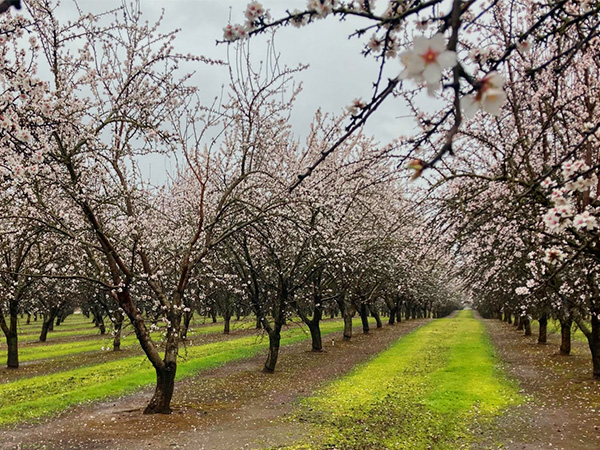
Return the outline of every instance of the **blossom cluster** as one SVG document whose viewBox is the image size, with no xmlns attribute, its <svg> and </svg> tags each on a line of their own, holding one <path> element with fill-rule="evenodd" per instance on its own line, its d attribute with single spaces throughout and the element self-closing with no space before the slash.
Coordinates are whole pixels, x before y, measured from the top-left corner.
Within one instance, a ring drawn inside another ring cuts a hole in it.
<svg viewBox="0 0 600 450">
<path fill-rule="evenodd" d="M 390 2 L 383 16 L 385 33 L 380 36 L 373 34 L 367 43 L 365 53 L 372 53 L 376 56 L 384 56 L 387 60 L 399 57 L 404 67 L 398 77 L 403 80 L 410 80 L 425 84 L 431 95 L 440 87 L 444 71 L 458 65 L 457 52 L 448 48 L 444 33 L 437 33 L 430 37 L 416 36 L 411 47 L 402 51 L 398 32 L 401 28 L 400 19 L 405 12 L 405 5 L 401 2 Z M 466 117 L 472 116 L 479 108 L 492 115 L 499 115 L 501 107 L 507 98 L 503 88 L 505 79 L 498 73 L 493 70 L 474 84 L 476 92 L 463 98 L 461 105 Z M 248 4 L 245 14 L 247 20 L 245 24 L 229 24 L 224 29 L 224 40 L 230 42 L 248 37 L 249 33 L 262 25 L 268 26 L 269 14 L 259 2 L 255 1 Z M 287 14 L 287 23 L 300 28 L 314 19 L 323 18 L 333 13 L 339 5 L 337 0 L 308 0 L 305 11 L 295 10 Z M 370 10 L 373 2 L 359 2 L 349 2 L 343 6 L 343 12 L 353 11 L 362 12 Z M 529 41 L 518 42 L 517 48 L 522 52 L 530 51 L 531 45 Z M 416 29 L 424 32 L 427 28 L 428 20 L 419 20 Z M 350 106 L 353 116 L 356 112 L 355 106 Z"/>
<path fill-rule="evenodd" d="M 591 168 L 582 160 L 577 161 L 568 161 L 563 164 L 561 173 L 564 183 L 562 187 L 558 187 L 550 178 L 545 180 L 540 184 L 545 188 L 554 188 L 550 193 L 549 198 L 553 205 L 543 216 L 543 222 L 546 229 L 552 233 L 563 231 L 571 227 L 578 231 L 591 231 L 598 228 L 597 210 L 589 204 L 578 210 L 576 203 L 578 193 L 588 193 L 588 195 L 595 195 L 598 184 L 598 176 L 594 173 L 589 173 Z"/>
</svg>

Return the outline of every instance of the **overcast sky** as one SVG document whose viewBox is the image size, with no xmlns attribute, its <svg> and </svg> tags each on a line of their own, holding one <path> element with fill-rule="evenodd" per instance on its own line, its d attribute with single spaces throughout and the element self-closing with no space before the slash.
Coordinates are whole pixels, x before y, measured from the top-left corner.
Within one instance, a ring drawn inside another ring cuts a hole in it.
<svg viewBox="0 0 600 450">
<path fill-rule="evenodd" d="M 364 58 L 361 54 L 363 40 L 347 38 L 362 21 L 348 20 L 341 23 L 336 17 L 329 17 L 299 29 L 291 26 L 279 29 L 275 37 L 276 48 L 281 54 L 283 63 L 293 68 L 299 64 L 309 64 L 309 68 L 298 76 L 298 81 L 302 81 L 304 89 L 297 102 L 293 117 L 293 130 L 300 137 L 304 136 L 316 110 L 321 107 L 325 112 L 338 113 L 356 98 L 370 99 L 372 82 L 376 79 L 378 68 L 377 60 L 371 57 Z M 154 21 L 165 7 L 164 31 L 180 28 L 181 32 L 174 44 L 177 50 L 183 53 L 198 54 L 217 59 L 226 60 L 227 44 L 216 45 L 216 39 L 222 39 L 224 27 L 231 17 L 231 23 L 243 23 L 247 0 L 141 0 L 142 9 L 147 20 Z M 396 137 L 409 132 L 414 127 L 410 120 L 403 118 L 407 113 L 400 100 L 392 99 L 371 117 L 366 130 L 384 144 Z M 201 68 L 195 80 L 202 89 L 201 95 L 207 103 L 221 91 L 221 86 L 228 83 L 227 69 L 212 67 Z M 284 15 L 286 10 L 303 9 L 307 0 L 265 0 L 263 4 L 275 18 Z M 99 12 L 121 5 L 121 0 L 79 0 L 78 4 L 86 12 Z M 251 54 L 264 55 L 268 35 L 251 38 Z M 388 63 L 389 77 L 397 75 L 402 70 L 399 60 Z M 69 0 L 64 0 L 61 9 L 72 8 Z"/>
</svg>

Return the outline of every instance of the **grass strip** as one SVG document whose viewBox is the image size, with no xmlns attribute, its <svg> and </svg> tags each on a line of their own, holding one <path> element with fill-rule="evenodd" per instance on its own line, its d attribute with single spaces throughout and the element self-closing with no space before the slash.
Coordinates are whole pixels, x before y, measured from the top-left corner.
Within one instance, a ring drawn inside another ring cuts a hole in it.
<svg viewBox="0 0 600 450">
<path fill-rule="evenodd" d="M 521 401 L 516 384 L 499 371 L 491 344 L 482 323 L 473 318 L 471 312 L 464 310 L 453 318 L 436 320 L 404 337 L 368 362 L 355 368 L 351 373 L 331 383 L 312 396 L 303 400 L 297 414 L 297 419 L 314 424 L 315 432 L 308 443 L 301 442 L 286 449 L 419 449 L 451 450 L 467 447 L 474 438 L 472 430 L 490 420 L 504 408 Z"/>
<path fill-rule="evenodd" d="M 587 344 L 588 342 L 587 338 L 576 324 L 573 324 L 571 331 L 571 336 L 572 340 L 580 342 Z M 561 326 L 559 321 L 555 319 L 548 320 L 547 329 L 547 334 L 556 334 L 560 335 L 561 331 Z M 532 335 L 536 337 L 539 333 L 539 323 L 536 319 L 531 321 L 532 331 Z"/>
<path fill-rule="evenodd" d="M 123 395 L 155 382 L 155 372 L 145 357 L 138 356 L 46 375 L 31 377 L 0 385 L 0 425 L 14 424 L 26 421 L 33 421 L 53 415 L 72 405 Z M 178 380 L 195 374 L 202 370 L 213 368 L 234 360 L 254 356 L 268 347 L 268 339 L 252 336 L 181 349 L 177 373 Z M 281 345 L 283 346 L 311 338 L 306 329 L 294 326 L 282 333 Z M 322 335 L 343 330 L 343 322 L 339 320 L 322 322 Z"/>
<path fill-rule="evenodd" d="M 111 349 L 113 342 L 113 338 L 109 333 L 96 339 L 89 339 L 82 341 L 75 341 L 67 343 L 53 344 L 53 343 L 24 347 L 19 348 L 19 361 L 24 362 L 40 360 L 60 357 L 73 356 L 81 353 L 106 351 Z M 219 333 L 223 331 L 223 324 L 209 325 L 193 329 L 188 332 L 189 337 Z M 127 336 L 122 337 L 121 342 L 121 348 L 125 348 L 139 345 L 137 340 L 134 334 L 130 332 Z M 240 322 L 231 328 L 232 331 L 237 330 L 254 328 L 254 324 L 249 322 Z M 7 350 L 0 350 L 0 361 L 6 360 L 7 355 Z M 155 341 L 161 339 L 160 332 L 150 334 Z M 73 334 L 77 336 L 85 336 L 82 334 Z"/>
</svg>

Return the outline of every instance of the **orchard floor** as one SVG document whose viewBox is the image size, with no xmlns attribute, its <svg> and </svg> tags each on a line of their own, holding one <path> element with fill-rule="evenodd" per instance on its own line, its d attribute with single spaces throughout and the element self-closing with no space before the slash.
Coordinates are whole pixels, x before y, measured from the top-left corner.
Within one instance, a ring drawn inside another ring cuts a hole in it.
<svg viewBox="0 0 600 450">
<path fill-rule="evenodd" d="M 591 357 L 586 343 L 573 341 L 571 356 L 559 355 L 560 335 L 555 333 L 548 334 L 548 345 L 537 345 L 537 336 L 524 336 L 522 331 L 518 331 L 512 326 L 497 320 L 483 320 L 499 357 L 503 362 L 504 369 L 519 382 L 521 393 L 527 396 L 527 402 L 509 409 L 495 421 L 491 428 L 479 431 L 488 436 L 487 443 L 480 448 L 498 448 L 493 443 L 503 443 L 501 448 L 509 450 L 600 450 L 600 381 L 591 379 Z"/>
<path fill-rule="evenodd" d="M 344 342 L 335 334 L 335 346 L 331 342 L 331 335 L 325 341 L 326 353 L 306 352 L 307 341 L 282 348 L 277 373 L 268 376 L 260 372 L 265 355 L 236 361 L 177 383 L 173 415 L 145 416 L 140 413 L 153 392 L 149 389 L 112 401 L 75 407 L 44 423 L 0 429 L 0 449 L 91 450 L 109 449 L 122 450 L 183 448 L 225 450 L 273 447 L 290 444 L 313 433 L 309 424 L 288 418 L 297 408 L 297 398 L 306 396 L 387 348 L 400 337 L 424 325 L 428 321 L 416 320 L 372 330 L 370 335 L 363 335 L 357 328 L 351 342 Z M 490 423 L 474 426 L 473 432 L 479 436 L 472 443 L 475 449 L 544 450 L 600 450 L 600 382 L 591 380 L 589 351 L 584 343 L 573 341 L 573 355 L 568 357 L 557 355 L 559 335 L 549 334 L 549 345 L 536 345 L 536 337 L 526 337 L 512 327 L 497 320 L 482 320 L 506 372 L 518 382 L 527 401 L 509 407 Z M 455 448 L 469 448 L 467 443 Z"/>
<path fill-rule="evenodd" d="M 324 340 L 325 353 L 315 353 L 305 350 L 310 343 L 306 341 L 281 348 L 276 374 L 267 375 L 260 371 L 265 355 L 233 362 L 177 383 L 173 402 L 174 412 L 170 415 L 147 416 L 141 413 L 153 391 L 148 389 L 113 401 L 75 407 L 44 423 L 22 426 L 0 430 L 0 449 L 38 450 L 163 449 L 177 448 L 227 450 L 242 448 L 261 448 L 286 444 L 306 435 L 306 425 L 283 418 L 293 411 L 297 397 L 308 395 L 325 383 L 347 372 L 353 367 L 385 349 L 400 337 L 425 324 L 427 320 L 412 320 L 373 330 L 365 336 L 355 327 L 352 341 L 343 342 L 339 333 L 334 334 L 334 346 L 329 335 Z"/>
</svg>

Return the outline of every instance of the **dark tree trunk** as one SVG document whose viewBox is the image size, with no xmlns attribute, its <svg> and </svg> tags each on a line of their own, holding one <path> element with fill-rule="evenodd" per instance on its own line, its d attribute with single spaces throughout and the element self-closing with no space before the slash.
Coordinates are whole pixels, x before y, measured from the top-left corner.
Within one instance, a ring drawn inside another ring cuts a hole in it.
<svg viewBox="0 0 600 450">
<path fill-rule="evenodd" d="M 360 314 L 362 325 L 364 335 L 365 334 L 369 334 L 370 330 L 368 319 L 368 310 L 367 305 L 366 303 L 362 303 L 360 309 Z"/>
<path fill-rule="evenodd" d="M 312 352 L 321 352 L 323 348 L 321 332 L 319 322 L 313 320 L 308 323 L 308 326 L 311 334 L 312 344 Z"/>
<path fill-rule="evenodd" d="M 571 335 L 572 319 L 559 319 L 561 324 L 561 339 L 560 354 L 565 355 L 570 355 L 571 349 Z"/>
<path fill-rule="evenodd" d="M 31 315 L 29 312 L 27 315 L 26 325 L 29 325 L 31 321 Z"/>
<path fill-rule="evenodd" d="M 14 298 L 9 301 L 9 318 L 8 325 L 2 311 L 0 309 L 0 324 L 6 338 L 7 344 L 7 367 L 10 369 L 15 369 L 19 367 L 18 354 L 18 334 L 17 330 L 18 318 L 18 311 L 17 307 L 18 303 L 18 298 Z"/>
<path fill-rule="evenodd" d="M 540 317 L 538 321 L 539 323 L 539 327 L 538 344 L 546 344 L 547 342 L 547 327 L 548 319 L 546 314 L 545 313 L 540 316 Z"/>
<path fill-rule="evenodd" d="M 44 342 L 47 340 L 47 336 L 49 329 L 49 324 L 45 319 L 42 325 L 41 333 L 39 339 L 39 341 Z"/>
<path fill-rule="evenodd" d="M 269 351 L 268 356 L 263 369 L 263 372 L 268 373 L 274 373 L 278 357 L 279 350 L 280 346 L 280 331 L 276 328 L 269 332 Z"/>
<path fill-rule="evenodd" d="M 121 336 L 122 326 L 124 318 L 121 314 L 117 313 L 117 314 L 113 323 L 114 328 L 113 333 L 113 351 L 120 351 L 121 345 Z"/>
<path fill-rule="evenodd" d="M 56 318 L 55 325 L 55 326 L 59 327 L 62 322 L 61 317 L 59 314 Z"/>
<path fill-rule="evenodd" d="M 397 312 L 397 306 L 396 308 L 395 306 L 390 309 L 389 319 L 388 320 L 388 325 L 394 325 L 395 323 Z"/>
<path fill-rule="evenodd" d="M 48 327 L 48 331 L 54 331 L 54 317 L 53 315 L 49 322 Z"/>
<path fill-rule="evenodd" d="M 182 318 L 183 318 L 182 324 L 181 337 L 182 341 L 187 339 L 187 335 L 191 321 L 193 317 L 194 312 L 190 309 L 189 311 L 184 311 Z"/>
<path fill-rule="evenodd" d="M 373 318 L 376 320 L 376 328 L 382 328 L 382 322 L 380 316 L 375 307 L 369 307 L 369 309 Z"/>
<path fill-rule="evenodd" d="M 210 315 L 211 313 L 212 323 L 217 323 L 217 313 L 215 308 L 211 308 Z"/>
<path fill-rule="evenodd" d="M 7 336 L 7 367 L 15 369 L 19 367 L 18 354 L 18 335 L 16 334 Z"/>
<path fill-rule="evenodd" d="M 144 410 L 144 414 L 169 414 L 172 412 L 170 405 L 174 390 L 174 386 L 176 371 L 176 362 L 172 362 L 161 368 L 155 368 L 157 376 L 156 386 L 154 394 L 150 402 Z"/>
<path fill-rule="evenodd" d="M 224 334 L 230 334 L 230 328 L 231 314 L 227 312 L 225 312 L 224 317 Z"/>
<path fill-rule="evenodd" d="M 353 318 L 352 313 L 349 311 L 345 312 L 343 316 L 344 321 L 344 325 L 343 340 L 349 340 L 352 338 Z"/>
<path fill-rule="evenodd" d="M 254 328 L 258 329 L 261 329 L 262 327 L 262 325 L 260 317 L 257 314 L 256 321 L 256 327 Z"/>
<path fill-rule="evenodd" d="M 596 379 L 600 379 L 600 320 L 597 314 L 592 313 L 591 318 L 591 331 L 589 335 L 587 335 L 590 350 L 592 355 L 593 369 L 593 377 Z"/>
<path fill-rule="evenodd" d="M 526 315 L 523 319 L 523 327 L 525 332 L 525 336 L 530 336 L 532 335 L 531 322 L 530 320 Z"/>
<path fill-rule="evenodd" d="M 48 332 L 51 331 L 51 327 L 58 312 L 58 308 L 53 307 L 45 315 L 39 340 L 42 342 L 46 342 Z"/>
<path fill-rule="evenodd" d="M 181 315 L 179 311 L 173 309 L 167 314 L 167 318 L 171 323 L 171 327 L 167 333 L 165 348 L 165 359 L 161 359 L 158 349 L 152 340 L 144 321 L 142 314 L 133 301 L 129 290 L 126 286 L 116 294 L 119 304 L 131 322 L 141 347 L 156 371 L 157 377 L 155 392 L 150 402 L 144 411 L 145 414 L 164 413 L 170 413 L 170 402 L 173 394 L 177 363 L 177 357 L 181 319 Z"/>
</svg>

